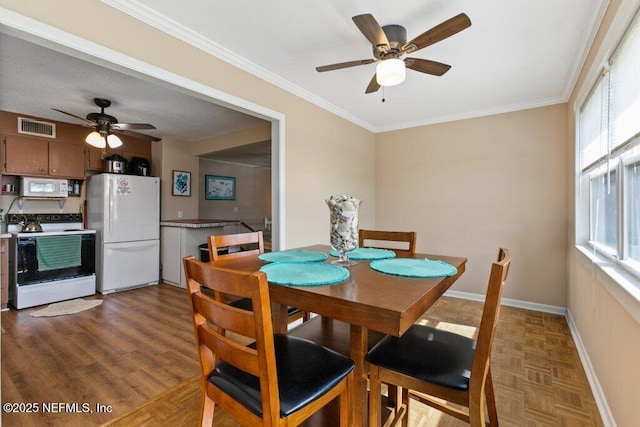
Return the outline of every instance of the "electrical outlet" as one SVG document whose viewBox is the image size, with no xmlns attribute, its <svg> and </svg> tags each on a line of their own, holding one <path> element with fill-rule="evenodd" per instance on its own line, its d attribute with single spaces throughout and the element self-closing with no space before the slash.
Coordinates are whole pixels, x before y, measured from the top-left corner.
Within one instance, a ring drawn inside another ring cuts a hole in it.
<svg viewBox="0 0 640 427">
<path fill-rule="evenodd" d="M 234 213 L 237 213 L 238 211 L 238 207 L 234 207 L 233 210 Z"/>
<path fill-rule="evenodd" d="M 183 218 L 183 211 L 178 211 L 178 217 L 179 219 Z"/>
</svg>

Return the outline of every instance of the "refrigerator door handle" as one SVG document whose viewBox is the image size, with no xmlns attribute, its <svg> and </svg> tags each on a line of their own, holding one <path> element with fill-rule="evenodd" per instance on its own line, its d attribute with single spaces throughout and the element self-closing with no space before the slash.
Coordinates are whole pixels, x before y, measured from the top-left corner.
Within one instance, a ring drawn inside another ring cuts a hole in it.
<svg viewBox="0 0 640 427">
<path fill-rule="evenodd" d="M 109 221 L 109 237 L 111 238 L 113 234 L 113 224 L 114 202 L 113 190 L 112 182 L 114 182 L 110 179 L 107 180 L 108 186 L 108 193 L 109 197 L 108 199 L 109 207 L 108 211 Z"/>
<path fill-rule="evenodd" d="M 110 244 L 110 247 L 115 250 L 122 251 L 134 251 L 145 250 L 149 247 L 152 247 L 158 244 L 158 240 L 148 240 L 150 241 L 133 242 Z"/>
</svg>

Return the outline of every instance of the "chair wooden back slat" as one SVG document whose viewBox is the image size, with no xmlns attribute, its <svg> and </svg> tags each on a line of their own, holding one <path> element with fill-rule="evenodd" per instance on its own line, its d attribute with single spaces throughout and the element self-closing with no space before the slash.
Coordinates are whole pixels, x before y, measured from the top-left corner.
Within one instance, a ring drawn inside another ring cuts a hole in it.
<svg viewBox="0 0 640 427">
<path fill-rule="evenodd" d="M 234 365 L 237 368 L 257 376 L 260 374 L 259 368 L 257 351 L 234 341 L 221 334 L 209 325 L 205 324 L 198 327 L 198 341 L 216 356 L 216 360 L 223 360 Z"/>
<path fill-rule="evenodd" d="M 256 231 L 256 232 L 222 235 L 213 235 L 208 237 L 208 244 L 210 260 L 217 261 L 228 259 L 234 259 L 239 257 L 250 256 L 264 253 L 264 243 L 262 231 Z M 252 245 L 257 247 L 253 249 L 234 252 L 230 252 L 227 254 L 218 254 L 218 250 L 222 248 L 229 248 L 242 246 Z"/>
<path fill-rule="evenodd" d="M 255 329 L 253 313 L 221 303 L 203 294 L 196 294 L 191 298 L 195 298 L 193 302 L 197 308 L 197 312 L 205 318 L 208 322 L 212 323 L 221 328 L 255 339 Z"/>
<path fill-rule="evenodd" d="M 359 241 L 359 247 L 371 247 L 383 249 L 390 249 L 399 254 L 413 255 L 416 251 L 417 232 L 388 231 L 360 229 L 358 233 Z M 407 247 L 405 248 L 394 245 L 385 244 L 380 242 L 393 242 L 406 243 Z"/>
</svg>

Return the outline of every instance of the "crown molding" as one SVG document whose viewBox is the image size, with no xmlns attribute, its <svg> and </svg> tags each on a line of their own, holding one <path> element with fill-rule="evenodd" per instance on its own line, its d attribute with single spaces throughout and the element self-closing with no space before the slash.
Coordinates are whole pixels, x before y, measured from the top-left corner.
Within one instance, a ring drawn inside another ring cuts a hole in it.
<svg viewBox="0 0 640 427">
<path fill-rule="evenodd" d="M 213 56 L 280 88 L 363 128 L 375 133 L 376 129 L 372 124 L 330 103 L 318 96 L 265 69 L 224 47 L 203 37 L 179 23 L 145 6 L 134 0 L 100 0 L 104 3 L 132 17 L 191 45 L 196 48 Z"/>
<path fill-rule="evenodd" d="M 473 111 L 464 113 L 445 116 L 439 116 L 420 121 L 406 122 L 388 126 L 378 127 L 376 132 L 386 132 L 411 128 L 449 122 L 475 118 L 494 115 L 514 112 L 564 103 L 568 100 L 562 96 L 540 100 L 514 104 L 487 109 Z"/>
</svg>

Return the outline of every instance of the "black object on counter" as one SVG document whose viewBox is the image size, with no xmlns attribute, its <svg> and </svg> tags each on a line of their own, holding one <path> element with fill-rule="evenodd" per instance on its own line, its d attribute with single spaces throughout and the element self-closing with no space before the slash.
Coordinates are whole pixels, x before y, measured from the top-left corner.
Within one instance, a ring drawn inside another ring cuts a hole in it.
<svg viewBox="0 0 640 427">
<path fill-rule="evenodd" d="M 150 163 L 149 159 L 140 157 L 133 157 L 129 163 L 128 169 L 128 173 L 133 175 L 148 176 L 150 175 Z"/>
</svg>

